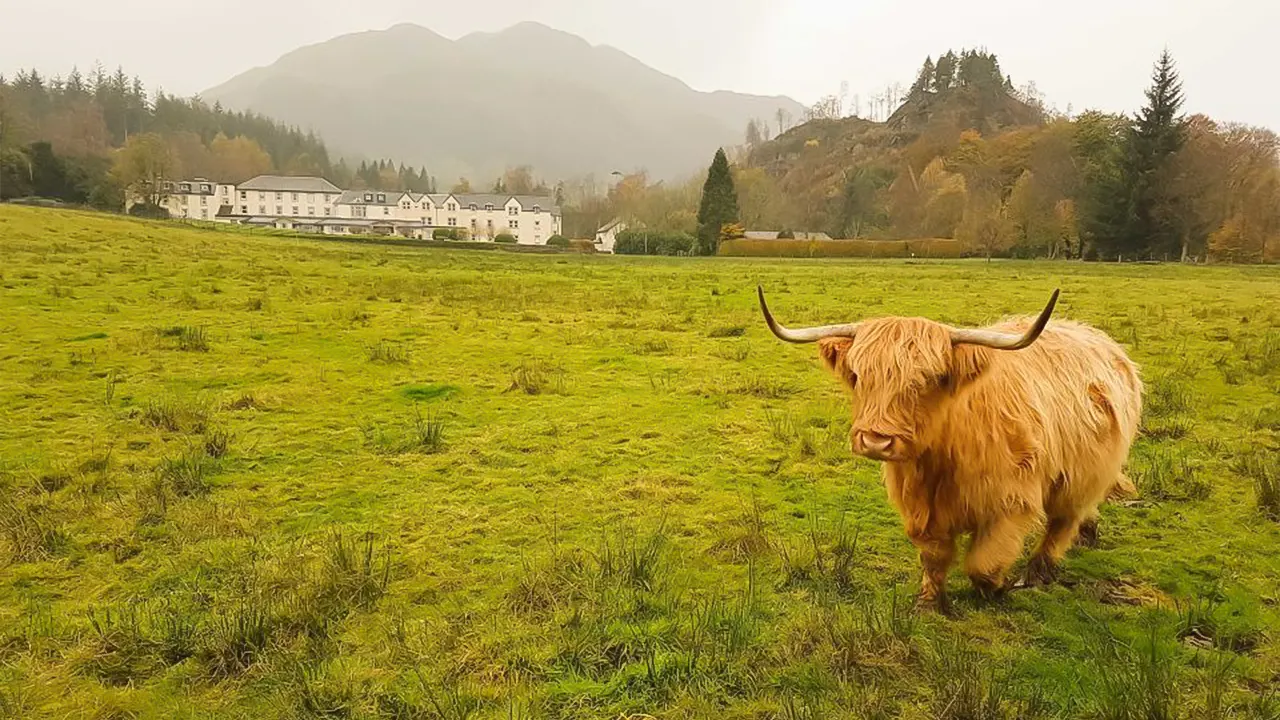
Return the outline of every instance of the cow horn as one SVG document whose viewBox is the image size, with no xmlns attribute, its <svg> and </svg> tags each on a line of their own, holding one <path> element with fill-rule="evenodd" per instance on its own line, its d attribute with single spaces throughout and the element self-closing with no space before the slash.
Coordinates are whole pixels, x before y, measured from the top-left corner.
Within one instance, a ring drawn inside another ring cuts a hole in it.
<svg viewBox="0 0 1280 720">
<path fill-rule="evenodd" d="M 962 329 L 952 330 L 951 339 L 953 344 L 970 344 L 1005 350 L 1016 350 L 1025 348 L 1034 343 L 1044 330 L 1052 314 L 1059 296 L 1059 290 L 1055 290 L 1046 306 L 1034 323 L 1025 333 L 1020 335 L 984 329 Z"/>
<path fill-rule="evenodd" d="M 758 294 L 760 306 L 767 324 L 773 334 L 783 341 L 794 343 L 811 343 L 829 337 L 847 337 L 851 338 L 855 336 L 859 323 L 854 323 L 793 329 L 788 328 L 778 324 L 770 312 L 766 303 L 762 287 L 758 286 Z"/>
</svg>

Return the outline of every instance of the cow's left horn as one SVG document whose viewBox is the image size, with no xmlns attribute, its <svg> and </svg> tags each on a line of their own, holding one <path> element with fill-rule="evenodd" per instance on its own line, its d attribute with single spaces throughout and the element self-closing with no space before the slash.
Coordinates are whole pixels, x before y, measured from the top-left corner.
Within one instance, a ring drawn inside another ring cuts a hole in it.
<svg viewBox="0 0 1280 720">
<path fill-rule="evenodd" d="M 775 336 L 784 341 L 794 343 L 809 343 L 830 337 L 855 337 L 859 323 L 854 323 L 794 329 L 787 328 L 777 323 L 766 304 L 762 287 L 758 286 L 758 294 L 760 306 L 766 323 Z"/>
<path fill-rule="evenodd" d="M 1016 350 L 1025 348 L 1034 343 L 1044 330 L 1054 310 L 1060 291 L 1055 289 L 1047 305 L 1031 327 L 1022 335 L 979 329 L 964 329 L 952 330 L 952 344 L 971 344 L 1005 350 Z"/>
</svg>

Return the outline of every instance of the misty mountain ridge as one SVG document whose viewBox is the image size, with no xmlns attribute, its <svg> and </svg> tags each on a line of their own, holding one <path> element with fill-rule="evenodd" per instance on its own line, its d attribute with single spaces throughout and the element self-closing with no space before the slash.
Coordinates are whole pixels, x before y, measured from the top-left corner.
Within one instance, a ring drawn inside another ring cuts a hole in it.
<svg viewBox="0 0 1280 720">
<path fill-rule="evenodd" d="M 234 109 L 251 109 L 287 123 L 315 130 L 335 152 L 370 158 L 389 157 L 414 165 L 424 165 L 445 185 L 462 175 L 482 183 L 512 166 L 531 164 L 539 176 L 551 179 L 645 169 L 658 178 L 678 176 L 704 167 L 718 146 L 740 144 L 749 119 L 772 119 L 780 108 L 797 119 L 805 108 L 790 98 L 755 96 L 723 91 L 700 92 L 615 48 L 591 44 L 580 37 L 526 21 L 499 32 L 470 34 L 453 41 L 419 25 L 401 24 L 385 30 L 354 33 L 292 51 L 267 67 L 255 68 L 201 94 L 204 99 Z"/>
</svg>

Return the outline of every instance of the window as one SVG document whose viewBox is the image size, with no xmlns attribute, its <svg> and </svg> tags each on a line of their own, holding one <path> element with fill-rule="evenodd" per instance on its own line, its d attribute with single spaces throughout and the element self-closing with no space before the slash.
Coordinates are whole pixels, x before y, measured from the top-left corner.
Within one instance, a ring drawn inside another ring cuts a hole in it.
<svg viewBox="0 0 1280 720">
<path fill-rule="evenodd" d="M 249 213 L 249 209 L 247 205 L 241 205 L 240 209 L 240 213 L 246 215 Z"/>
<path fill-rule="evenodd" d="M 263 191 L 258 191 L 258 199 L 261 203 L 262 202 L 266 200 L 266 193 Z"/>
<path fill-rule="evenodd" d="M 366 217 L 366 208 L 362 206 L 352 206 L 352 217 L 358 218 L 362 218 Z"/>
<path fill-rule="evenodd" d="M 378 193 L 377 196 L 377 202 L 382 203 L 386 202 L 385 195 L 384 193 Z"/>
<path fill-rule="evenodd" d="M 275 198 L 278 202 L 283 200 L 283 193 L 279 191 L 278 190 L 275 194 Z"/>
<path fill-rule="evenodd" d="M 283 215 L 283 207 L 279 205 L 278 205 L 276 206 L 275 207 L 275 214 L 278 215 Z"/>
<path fill-rule="evenodd" d="M 424 208 L 428 211 L 432 211 L 433 209 L 431 203 L 426 203 Z"/>
<path fill-rule="evenodd" d="M 211 193 L 212 189 L 210 185 L 208 184 L 202 184 L 201 187 L 202 192 L 207 193 Z"/>
<path fill-rule="evenodd" d="M 450 212 L 456 211 L 457 207 L 455 203 L 449 203 L 447 207 Z"/>
<path fill-rule="evenodd" d="M 532 211 L 536 214 L 540 213 L 541 209 L 539 205 L 534 205 L 532 209 Z"/>
<path fill-rule="evenodd" d="M 449 226 L 455 226 L 457 225 L 457 221 L 456 217 L 449 217 L 447 222 Z"/>
<path fill-rule="evenodd" d="M 239 191 L 239 196 L 241 200 L 247 200 L 247 192 L 245 191 Z"/>
<path fill-rule="evenodd" d="M 300 199 L 297 192 L 293 192 L 291 197 L 292 201 L 296 202 Z"/>
<path fill-rule="evenodd" d="M 474 232 L 477 226 L 477 220 L 473 218 L 470 222 L 471 228 Z"/>
<path fill-rule="evenodd" d="M 534 223 L 535 228 L 540 228 L 540 224 L 541 224 L 539 220 L 535 220 Z"/>
<path fill-rule="evenodd" d="M 411 209 L 412 205 L 409 201 L 403 201 L 401 204 L 402 209 L 407 209 L 405 210 Z"/>
<path fill-rule="evenodd" d="M 208 202 L 208 197 L 203 195 L 200 198 L 200 204 L 203 206 L 207 206 Z"/>
<path fill-rule="evenodd" d="M 308 206 L 307 211 L 307 215 L 313 217 L 316 215 L 314 206 Z"/>
<path fill-rule="evenodd" d="M 383 207 L 383 212 L 384 216 L 389 215 L 389 207 Z"/>
<path fill-rule="evenodd" d="M 265 215 L 267 211 L 267 207 L 264 205 L 260 205 L 259 208 L 259 213 Z"/>
<path fill-rule="evenodd" d="M 514 219 L 509 221 L 509 229 L 519 229 L 519 221 Z"/>
<path fill-rule="evenodd" d="M 493 204 L 486 204 L 485 209 L 486 211 L 490 211 L 490 212 L 494 210 L 494 208 Z"/>
<path fill-rule="evenodd" d="M 518 206 L 512 206 L 508 208 L 508 212 L 510 216 L 515 216 L 519 214 L 519 210 Z"/>
<path fill-rule="evenodd" d="M 364 201 L 367 202 L 372 202 L 373 200 L 373 194 L 371 193 L 365 193 L 364 197 Z"/>
<path fill-rule="evenodd" d="M 295 216 L 299 214 L 299 210 L 298 206 L 294 205 L 293 207 L 292 205 L 292 212 L 291 214 L 295 215 Z"/>
<path fill-rule="evenodd" d="M 478 208 L 477 204 L 473 203 L 469 205 L 469 209 L 472 211 L 476 211 Z"/>
<path fill-rule="evenodd" d="M 221 186 L 220 189 L 220 194 L 224 196 L 228 195 L 229 193 L 229 188 L 226 186 Z"/>
<path fill-rule="evenodd" d="M 201 218 L 203 219 L 207 219 L 208 215 L 208 213 L 207 209 L 202 208 L 201 211 Z"/>
<path fill-rule="evenodd" d="M 324 210 L 324 215 L 327 216 L 331 215 L 331 210 L 329 207 L 325 207 Z"/>
<path fill-rule="evenodd" d="M 181 183 L 181 191 L 184 193 L 189 193 L 191 188 L 190 183 Z"/>
</svg>

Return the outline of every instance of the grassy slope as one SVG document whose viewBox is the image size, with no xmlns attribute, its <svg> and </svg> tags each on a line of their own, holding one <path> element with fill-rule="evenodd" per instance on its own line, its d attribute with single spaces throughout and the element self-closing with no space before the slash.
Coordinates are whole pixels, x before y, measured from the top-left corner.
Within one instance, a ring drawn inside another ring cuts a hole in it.
<svg viewBox="0 0 1280 720">
<path fill-rule="evenodd" d="M 860 706 L 866 716 L 944 717 L 991 704 L 1037 716 L 1098 714 L 1166 699 L 1185 717 L 1202 717 L 1218 689 L 1241 717 L 1267 717 L 1265 706 L 1240 709 L 1280 674 L 1280 526 L 1258 514 L 1251 482 L 1232 468 L 1243 451 L 1274 462 L 1280 425 L 1280 272 L 1273 268 L 1112 267 L 1072 264 L 691 260 L 534 256 L 358 246 L 228 234 L 81 214 L 0 207 L 0 562 L 0 710 L 28 716 L 334 716 L 447 717 L 520 716 L 811 717 Z M 961 620 L 915 619 L 900 599 L 916 589 L 916 558 L 881 490 L 875 465 L 848 456 L 846 400 L 808 349 L 781 346 L 761 330 L 752 290 L 761 281 L 784 322 L 833 321 L 870 314 L 921 314 L 958 324 L 1038 309 L 1053 286 L 1063 287 L 1061 315 L 1097 323 L 1128 344 L 1155 390 L 1153 424 L 1166 438 L 1144 440 L 1133 465 L 1149 494 L 1140 506 L 1106 508 L 1100 548 L 1073 552 L 1064 569 L 1073 586 L 1017 593 L 1003 606 L 981 606 L 955 574 Z M 443 422 L 443 448 L 415 435 Z"/>
</svg>

